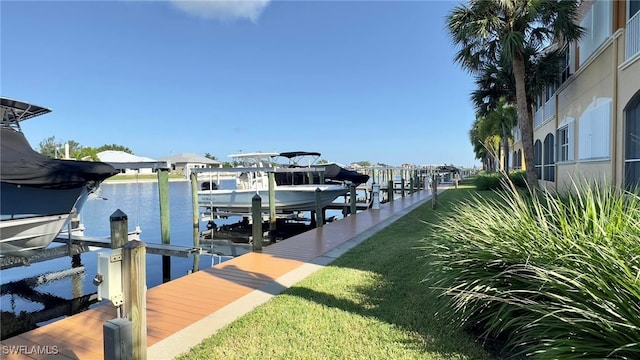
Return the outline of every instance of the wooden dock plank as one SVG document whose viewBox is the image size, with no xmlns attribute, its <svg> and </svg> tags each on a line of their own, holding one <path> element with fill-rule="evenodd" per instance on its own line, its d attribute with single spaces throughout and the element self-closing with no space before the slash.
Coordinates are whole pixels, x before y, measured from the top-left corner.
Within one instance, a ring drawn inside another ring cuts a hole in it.
<svg viewBox="0 0 640 360">
<path fill-rule="evenodd" d="M 39 354 L 28 355 L 35 359 L 49 359 L 53 358 L 62 359 L 93 359 L 102 358 L 102 347 L 100 341 L 100 347 L 97 349 L 93 349 L 86 343 L 79 341 L 70 342 L 70 337 L 66 338 L 59 333 L 57 337 L 52 334 L 44 333 L 40 333 L 35 335 L 30 336 L 28 340 L 33 343 L 38 344 L 38 350 Z"/>
<path fill-rule="evenodd" d="M 257 289 L 272 282 L 291 271 L 316 258 L 323 255 L 403 209 L 425 198 L 424 194 L 416 193 L 388 204 L 375 211 L 365 211 L 266 247 L 259 253 L 249 253 L 147 290 L 147 344 L 150 346 L 203 319 Z M 105 304 L 0 342 L 4 346 L 42 346 L 55 347 L 61 352 L 55 357 L 61 359 L 103 359 L 102 330 L 104 322 L 116 317 L 116 310 L 111 304 Z M 37 354 L 23 354 L 12 353 L 3 358 L 28 360 L 45 358 Z"/>
</svg>

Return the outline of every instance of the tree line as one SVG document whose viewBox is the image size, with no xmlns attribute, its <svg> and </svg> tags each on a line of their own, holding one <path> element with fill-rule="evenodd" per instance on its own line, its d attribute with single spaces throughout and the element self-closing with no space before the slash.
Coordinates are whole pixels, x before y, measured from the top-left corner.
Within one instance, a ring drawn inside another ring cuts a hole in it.
<svg viewBox="0 0 640 360">
<path fill-rule="evenodd" d="M 54 136 L 50 136 L 39 143 L 39 147 L 38 151 L 43 155 L 53 158 L 63 158 L 65 154 L 65 145 L 69 146 L 69 158 L 79 160 L 99 161 L 97 154 L 103 151 L 112 150 L 125 152 L 134 155 L 133 151 L 129 148 L 125 146 L 116 144 L 107 144 L 97 147 L 84 146 L 76 141 L 72 140 L 65 141 L 59 140 Z M 239 166 L 241 164 L 235 160 L 231 162 L 222 162 L 223 167 L 228 168 Z M 218 157 L 208 152 L 203 156 L 212 160 L 219 161 Z M 361 161 L 356 163 L 363 166 L 371 166 L 370 161 Z M 320 159 L 316 164 L 328 164 L 329 162 L 324 159 Z"/>
<path fill-rule="evenodd" d="M 62 141 L 58 140 L 55 136 L 51 136 L 39 143 L 39 152 L 43 155 L 53 158 L 60 158 L 64 157 L 65 149 L 65 143 L 69 148 L 69 157 L 73 159 L 84 160 L 99 161 L 97 154 L 103 151 L 110 150 L 122 151 L 130 154 L 134 154 L 132 150 L 125 146 L 114 144 L 107 144 L 97 147 L 84 146 L 74 140 Z"/>
</svg>

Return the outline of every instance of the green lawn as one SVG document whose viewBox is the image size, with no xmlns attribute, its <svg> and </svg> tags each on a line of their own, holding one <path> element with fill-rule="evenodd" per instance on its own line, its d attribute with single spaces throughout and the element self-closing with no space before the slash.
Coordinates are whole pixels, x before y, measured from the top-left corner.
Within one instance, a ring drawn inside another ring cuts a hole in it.
<svg viewBox="0 0 640 360">
<path fill-rule="evenodd" d="M 428 284 L 421 281 L 430 270 L 422 253 L 416 249 L 431 227 L 442 216 L 447 216 L 448 204 L 475 194 L 474 188 L 463 185 L 459 189 L 447 191 L 439 196 L 439 208 L 434 212 L 428 202 L 342 256 L 327 267 L 317 272 L 221 330 L 178 358 L 183 359 L 486 359 L 492 358 L 473 338 L 450 323 L 439 321 L 433 305 L 440 301 L 448 301 L 431 292 Z"/>
</svg>

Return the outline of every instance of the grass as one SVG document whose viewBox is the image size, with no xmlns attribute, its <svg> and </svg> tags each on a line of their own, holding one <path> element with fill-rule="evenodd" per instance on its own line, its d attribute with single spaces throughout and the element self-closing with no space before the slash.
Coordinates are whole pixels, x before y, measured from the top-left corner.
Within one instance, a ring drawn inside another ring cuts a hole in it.
<svg viewBox="0 0 640 360">
<path fill-rule="evenodd" d="M 205 340 L 178 359 L 424 359 L 490 359 L 491 357 L 473 338 L 453 324 L 437 320 L 435 305 L 448 300 L 429 290 L 429 284 L 422 282 L 425 272 L 431 271 L 416 248 L 429 230 L 451 211 L 451 203 L 472 196 L 473 187 L 462 185 L 456 190 L 447 191 L 438 197 L 439 208 L 434 212 L 428 202 L 345 254 L 328 266 L 315 273 Z"/>
</svg>

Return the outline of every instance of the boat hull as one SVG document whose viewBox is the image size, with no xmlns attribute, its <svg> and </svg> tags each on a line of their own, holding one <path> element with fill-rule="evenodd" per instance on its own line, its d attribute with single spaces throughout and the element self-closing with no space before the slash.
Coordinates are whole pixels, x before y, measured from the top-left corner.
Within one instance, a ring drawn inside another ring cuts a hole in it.
<svg viewBox="0 0 640 360">
<path fill-rule="evenodd" d="M 321 206 L 324 207 L 333 202 L 339 196 L 346 195 L 349 191 L 346 187 L 339 185 L 294 185 L 290 186 L 279 186 L 274 189 L 275 201 L 276 212 L 305 211 L 316 209 L 316 189 L 320 189 L 320 198 Z M 256 190 L 254 189 L 238 190 L 220 190 L 198 191 L 198 202 L 199 206 L 204 207 L 214 208 L 220 211 L 225 211 L 241 213 L 247 213 L 251 211 L 252 199 L 256 194 L 260 196 L 261 200 L 261 206 L 263 211 L 268 211 L 269 207 L 269 191 L 265 189 Z"/>
<path fill-rule="evenodd" d="M 27 217 L 69 213 L 74 206 L 82 205 L 77 203 L 79 198 L 88 191 L 83 187 L 78 187 L 67 189 L 52 189 L 36 187 L 24 186 L 0 182 L 1 207 L 2 219 L 8 218 Z"/>
<path fill-rule="evenodd" d="M 68 221 L 71 215 L 67 214 L 63 214 L 4 220 L 0 222 L 0 232 L 1 236 L 0 245 L 0 254 L 5 255 L 9 254 L 14 255 L 24 251 L 40 249 L 48 247 Z"/>
<path fill-rule="evenodd" d="M 80 187 L 68 189 L 47 189 L 3 183 L 0 183 L 1 214 L 0 227 L 0 255 L 19 255 L 20 252 L 45 248 L 52 242 L 74 214 L 78 213 L 86 201 L 93 187 Z"/>
</svg>

